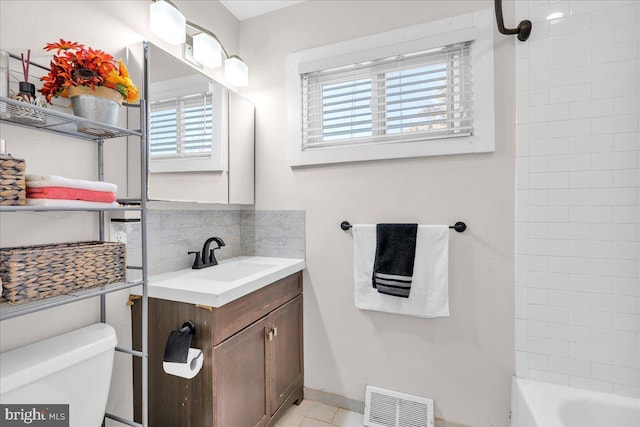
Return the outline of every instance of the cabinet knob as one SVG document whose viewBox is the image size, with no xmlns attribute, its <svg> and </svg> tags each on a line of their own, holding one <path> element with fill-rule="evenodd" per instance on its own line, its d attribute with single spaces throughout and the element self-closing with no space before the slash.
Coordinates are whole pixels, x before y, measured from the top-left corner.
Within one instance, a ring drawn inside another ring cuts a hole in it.
<svg viewBox="0 0 640 427">
<path fill-rule="evenodd" d="M 268 340 L 271 341 L 273 340 L 274 335 L 273 330 L 272 330 L 268 332 Z"/>
<path fill-rule="evenodd" d="M 274 327 L 273 330 L 273 336 L 276 337 L 278 332 L 278 328 L 276 327 Z"/>
</svg>

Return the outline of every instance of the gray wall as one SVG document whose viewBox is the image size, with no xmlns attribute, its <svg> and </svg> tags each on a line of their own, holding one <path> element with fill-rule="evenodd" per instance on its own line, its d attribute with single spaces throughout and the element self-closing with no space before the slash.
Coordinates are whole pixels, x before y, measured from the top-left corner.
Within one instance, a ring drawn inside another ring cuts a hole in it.
<svg viewBox="0 0 640 427">
<path fill-rule="evenodd" d="M 287 55 L 293 52 L 443 18 L 493 7 L 493 1 L 309 1 L 240 23 L 240 54 L 252 69 L 246 95 L 256 103 L 257 167 L 256 210 L 289 209 L 306 211 L 306 268 L 304 279 L 305 386 L 363 401 L 366 383 L 436 399 L 436 417 L 472 426 L 508 426 L 510 379 L 514 372 L 514 226 L 515 126 L 514 37 L 495 36 L 496 152 L 488 154 L 433 157 L 291 169 L 287 164 L 288 153 L 286 92 L 285 87 Z M 353 243 L 351 234 L 340 229 L 342 219 L 353 223 L 414 222 L 429 224 L 452 224 L 461 219 L 470 226 L 464 234 L 450 234 L 450 317 L 430 320 L 356 310 L 353 299 Z M 513 22 L 513 2 L 505 2 L 506 22 Z"/>
</svg>

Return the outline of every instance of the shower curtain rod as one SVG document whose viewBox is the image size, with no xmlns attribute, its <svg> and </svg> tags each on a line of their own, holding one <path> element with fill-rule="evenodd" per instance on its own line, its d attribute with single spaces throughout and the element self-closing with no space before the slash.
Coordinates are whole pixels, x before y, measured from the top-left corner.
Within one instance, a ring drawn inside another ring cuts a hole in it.
<svg viewBox="0 0 640 427">
<path fill-rule="evenodd" d="M 532 25 L 531 21 L 527 20 L 521 21 L 517 28 L 513 29 L 505 28 L 502 10 L 502 0 L 494 0 L 495 8 L 496 19 L 499 32 L 506 35 L 513 35 L 517 34 L 517 38 L 521 41 L 526 41 L 529 37 L 532 29 Z"/>
</svg>

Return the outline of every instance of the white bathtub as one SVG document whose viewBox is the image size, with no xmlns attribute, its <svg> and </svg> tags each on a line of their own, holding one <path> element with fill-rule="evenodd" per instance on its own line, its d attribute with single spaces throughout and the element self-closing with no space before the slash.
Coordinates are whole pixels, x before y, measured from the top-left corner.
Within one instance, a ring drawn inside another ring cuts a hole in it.
<svg viewBox="0 0 640 427">
<path fill-rule="evenodd" d="M 640 427 L 640 399 L 632 398 L 597 392 L 514 378 L 512 382 L 512 427 Z"/>
</svg>

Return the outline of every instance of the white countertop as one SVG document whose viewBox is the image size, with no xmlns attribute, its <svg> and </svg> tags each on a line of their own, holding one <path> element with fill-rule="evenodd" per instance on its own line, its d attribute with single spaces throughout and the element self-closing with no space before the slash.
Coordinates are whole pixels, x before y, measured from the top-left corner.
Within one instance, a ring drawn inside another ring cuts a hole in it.
<svg viewBox="0 0 640 427">
<path fill-rule="evenodd" d="M 257 290 L 305 268 L 305 261 L 300 259 L 269 257 L 245 256 L 220 261 L 218 265 L 201 269 L 187 269 L 153 276 L 149 277 L 148 293 L 149 297 L 181 302 L 197 304 L 213 307 L 219 307 Z M 142 295 L 142 286 L 132 288 L 131 295 Z"/>
</svg>

